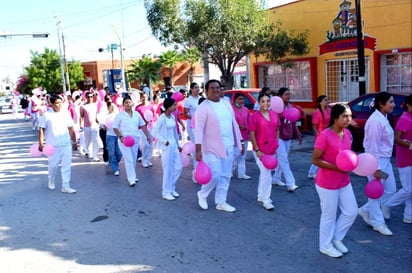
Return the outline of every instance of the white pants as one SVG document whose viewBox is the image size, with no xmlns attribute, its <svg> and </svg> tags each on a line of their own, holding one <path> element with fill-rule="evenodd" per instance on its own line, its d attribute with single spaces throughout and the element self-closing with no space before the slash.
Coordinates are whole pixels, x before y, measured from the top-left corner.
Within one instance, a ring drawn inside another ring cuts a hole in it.
<svg viewBox="0 0 412 273">
<path fill-rule="evenodd" d="M 140 146 L 142 153 L 142 165 L 147 165 L 152 162 L 151 161 L 153 149 L 153 141 L 152 141 L 149 143 L 146 136 L 142 130 L 139 131 L 140 137 Z"/>
<path fill-rule="evenodd" d="M 271 202 L 272 201 L 270 197 L 271 196 L 272 184 L 272 170 L 267 169 L 263 164 L 261 160 L 255 155 L 255 157 L 256 163 L 259 169 L 260 174 L 259 175 L 259 180 L 258 184 L 257 193 L 258 200 L 260 200 L 265 203 L 267 202 Z M 256 154 L 255 152 L 252 153 Z"/>
<path fill-rule="evenodd" d="M 283 174 L 287 186 L 289 187 L 295 185 L 295 179 L 292 172 L 290 168 L 290 165 L 288 159 L 289 149 L 290 151 L 291 140 L 286 141 L 279 138 L 278 143 L 279 141 L 279 146 L 276 152 L 276 156 L 278 161 L 278 164 L 273 175 L 272 180 L 275 181 L 281 181 L 282 174 Z"/>
<path fill-rule="evenodd" d="M 384 205 L 389 206 L 396 206 L 405 203 L 404 215 L 404 219 L 411 220 L 412 218 L 412 192 L 411 188 L 412 178 L 412 166 L 402 168 L 398 167 L 400 177 L 400 181 L 402 185 L 402 188 L 391 197 Z"/>
<path fill-rule="evenodd" d="M 349 184 L 341 189 L 333 190 L 326 189 L 316 185 L 316 189 L 320 200 L 321 214 L 319 232 L 319 249 L 329 249 L 332 245 L 332 240 L 343 240 L 347 232 L 357 217 L 358 209 L 356 199 L 351 184 Z M 341 212 L 341 214 L 336 221 L 338 206 Z"/>
<path fill-rule="evenodd" d="M 118 142 L 119 148 L 123 156 L 126 173 L 128 182 L 130 183 L 134 183 L 136 179 L 136 168 L 135 170 L 136 165 L 137 157 L 139 142 L 139 137 L 137 136 L 133 136 L 135 141 L 135 144 L 131 147 L 126 147 L 119 139 Z"/>
<path fill-rule="evenodd" d="M 56 177 L 58 168 L 60 162 L 61 165 L 62 188 L 70 188 L 71 173 L 72 153 L 72 148 L 70 144 L 63 146 L 54 146 L 54 154 L 48 158 L 48 177 L 49 181 L 55 182 Z"/>
<path fill-rule="evenodd" d="M 162 149 L 162 155 L 161 159 L 162 163 L 163 173 L 162 196 L 170 194 L 175 191 L 176 187 L 176 183 L 180 176 L 182 171 L 182 165 L 180 156 L 178 148 L 175 144 L 170 144 L 164 149 Z"/>
<path fill-rule="evenodd" d="M 189 136 L 191 142 L 195 143 L 195 129 L 190 127 L 191 121 L 189 118 L 187 121 L 187 132 Z M 197 167 L 196 152 L 195 150 L 192 154 L 193 165 L 193 169 L 194 168 L 192 173 L 194 173 L 194 169 Z"/>
<path fill-rule="evenodd" d="M 232 168 L 232 172 L 234 172 L 237 166 L 238 176 L 246 175 L 246 159 L 247 155 L 248 141 L 244 141 L 243 148 L 244 152 L 242 155 L 241 152 L 238 148 L 234 148 L 234 158 Z"/>
<path fill-rule="evenodd" d="M 96 128 L 92 127 L 84 127 L 85 151 L 85 153 L 89 154 L 89 157 L 91 157 L 94 159 L 98 159 L 98 155 L 99 143 L 98 141 L 99 137 L 99 129 L 97 126 Z M 92 153 L 90 153 L 90 145 L 92 145 Z"/>
<path fill-rule="evenodd" d="M 39 113 L 37 112 L 33 112 L 30 114 L 32 119 L 32 124 L 33 130 L 40 128 L 38 127 L 39 123 Z"/>
<path fill-rule="evenodd" d="M 379 164 L 381 170 L 389 174 L 388 180 L 383 180 L 384 192 L 382 196 L 378 199 L 371 199 L 369 198 L 367 203 L 361 208 L 369 214 L 370 224 L 374 227 L 381 226 L 379 225 L 385 224 L 385 220 L 382 213 L 380 205 L 386 203 L 389 199 L 396 191 L 396 185 L 395 178 L 392 166 L 389 158 L 378 158 Z M 369 181 L 376 179 L 372 176 L 367 176 Z"/>
<path fill-rule="evenodd" d="M 210 182 L 206 185 L 202 185 L 198 195 L 203 198 L 207 198 L 211 191 L 216 187 L 215 196 L 215 204 L 221 204 L 225 203 L 227 199 L 227 195 L 230 183 L 230 179 L 232 174 L 231 171 L 233 159 L 233 147 L 229 148 L 226 148 L 226 158 L 218 158 L 215 154 L 209 153 L 203 153 L 203 160 L 207 165 L 210 169 L 212 173 L 212 178 Z"/>
</svg>

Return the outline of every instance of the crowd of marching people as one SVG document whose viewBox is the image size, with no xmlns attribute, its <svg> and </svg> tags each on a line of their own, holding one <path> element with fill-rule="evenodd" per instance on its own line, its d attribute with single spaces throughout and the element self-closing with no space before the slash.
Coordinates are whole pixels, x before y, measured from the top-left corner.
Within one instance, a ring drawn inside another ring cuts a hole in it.
<svg viewBox="0 0 412 273">
<path fill-rule="evenodd" d="M 275 209 L 271 197 L 272 185 L 283 186 L 291 193 L 298 189 L 288 158 L 291 142 L 294 137 L 302 144 L 302 138 L 292 114 L 291 95 L 287 88 L 280 88 L 276 93 L 268 88 L 262 88 L 252 114 L 244 105 L 245 95 L 241 93 L 234 94 L 233 104 L 224 97 L 224 88 L 218 80 L 210 80 L 205 85 L 205 91 L 202 95 L 198 84 L 192 82 L 188 96 L 183 89 L 175 93 L 169 87 L 163 100 L 157 92 L 151 99 L 146 92 L 109 94 L 108 90 L 77 92 L 66 95 L 47 95 L 38 89 L 28 104 L 25 116 L 31 116 L 33 130 L 39 130 L 39 151 L 43 151 L 49 144 L 55 148 L 48 161 L 48 186 L 52 191 L 58 167 L 61 163 L 62 193 L 76 193 L 70 186 L 71 152 L 77 150 L 93 162 L 99 162 L 99 148 L 103 148 L 103 163 L 110 166 L 115 177 L 124 171 L 129 186 L 133 188 L 139 180 L 135 165 L 140 161 L 143 168 L 152 168 L 152 155 L 160 155 L 163 173 L 161 198 L 170 201 L 180 196 L 177 190 L 182 168 L 189 165 L 190 157 L 193 161 L 192 181 L 201 185 L 197 195 L 198 204 L 201 209 L 208 210 L 207 196 L 214 190 L 216 209 L 233 213 L 237 209 L 226 201 L 232 175 L 237 172 L 237 178 L 248 180 L 253 178 L 247 174 L 245 161 L 249 146 L 259 171 L 259 177 L 253 177 L 257 182 L 257 199 L 267 211 Z M 358 157 L 352 168 L 345 168 L 352 161 L 349 157 L 342 160 L 344 151 L 350 151 L 352 139 L 348 127 L 352 121 L 352 113 L 347 105 L 339 103 L 329 108 L 327 95 L 318 96 L 317 108 L 313 115 L 313 129 L 315 140 L 312 162 L 307 177 L 315 180 L 315 186 L 320 201 L 319 252 L 332 257 L 340 257 L 349 251 L 342 241 L 358 215 L 376 231 L 383 235 L 393 235 L 384 221 L 390 218 L 390 207 L 405 204 L 403 222 L 412 224 L 411 191 L 412 163 L 412 95 L 408 96 L 404 103 L 404 112 L 393 130 L 386 117 L 394 109 L 394 100 L 390 93 L 379 92 L 371 106 L 373 112 L 366 123 L 364 144 L 365 152 L 376 158 L 377 166 L 373 171 L 364 174 L 370 182 L 377 180 L 384 190 L 379 197 L 370 197 L 365 205 L 359 208 L 351 185 L 349 172 L 356 169 Z M 390 160 L 394 143 L 396 148 L 396 160 L 402 188 L 397 192 L 394 172 Z M 119 163 L 123 158 L 124 170 L 120 169 Z"/>
</svg>

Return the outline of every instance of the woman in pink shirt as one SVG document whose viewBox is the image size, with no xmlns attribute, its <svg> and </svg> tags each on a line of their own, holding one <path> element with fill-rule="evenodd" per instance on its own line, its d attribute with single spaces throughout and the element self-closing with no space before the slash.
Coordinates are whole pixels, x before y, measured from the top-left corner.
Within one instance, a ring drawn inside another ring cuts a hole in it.
<svg viewBox="0 0 412 273">
<path fill-rule="evenodd" d="M 255 112 L 250 118 L 248 128 L 250 135 L 250 139 L 252 143 L 255 154 L 255 160 L 260 172 L 257 193 L 258 191 L 258 201 L 263 203 L 263 207 L 268 210 L 272 210 L 274 207 L 270 198 L 272 185 L 271 169 L 267 169 L 263 164 L 260 157 L 264 154 L 274 156 L 279 145 L 278 141 L 280 121 L 278 116 L 274 111 L 269 111 L 270 101 L 270 97 L 263 93 L 259 95 L 258 99 L 260 110 Z"/>
<path fill-rule="evenodd" d="M 315 180 L 316 184 L 316 188 L 320 201 L 321 212 L 319 234 L 319 250 L 321 253 L 331 257 L 338 258 L 349 251 L 342 242 L 347 232 L 355 220 L 357 215 L 357 204 L 350 180 L 349 173 L 339 169 L 336 164 L 336 158 L 340 151 L 351 149 L 351 132 L 346 129 L 349 125 L 353 116 L 350 109 L 346 104 L 335 104 L 331 111 L 331 119 L 329 128 L 323 131 L 316 140 L 312 160 L 313 164 L 319 167 L 319 170 Z M 336 221 L 338 207 L 341 213 Z"/>
<path fill-rule="evenodd" d="M 241 154 L 239 149 L 236 149 L 234 153 L 234 158 L 232 170 L 233 172 L 237 166 L 238 175 L 238 179 L 244 179 L 248 180 L 252 178 L 246 174 L 246 163 L 245 165 L 246 160 L 248 144 L 249 135 L 248 131 L 249 111 L 244 105 L 245 97 L 242 93 L 236 93 L 234 97 L 234 105 L 232 105 L 235 116 L 236 121 L 239 126 L 243 141 L 244 141 L 243 146 L 244 153 Z"/>
<path fill-rule="evenodd" d="M 330 120 L 330 110 L 328 106 L 328 97 L 324 95 L 322 95 L 317 98 L 317 107 L 318 109 L 313 113 L 312 120 L 312 126 L 314 134 L 315 140 L 315 142 L 317 138 L 322 131 L 328 127 Z M 312 164 L 308 172 L 307 178 L 314 179 L 318 170 L 318 167 L 313 164 Z"/>
<path fill-rule="evenodd" d="M 412 178 L 412 95 L 410 95 L 405 99 L 404 106 L 404 112 L 396 124 L 395 133 L 396 163 L 398 168 L 400 180 L 402 187 L 398 192 L 389 199 L 385 206 L 396 206 L 404 203 L 405 207 L 404 211 L 403 222 L 410 224 L 412 223 L 412 192 L 411 188 Z"/>
<path fill-rule="evenodd" d="M 140 130 L 139 129 L 140 135 L 141 146 L 142 154 L 142 167 L 146 168 L 151 167 L 152 167 L 151 158 L 152 160 L 153 145 L 153 141 L 147 141 L 146 137 L 145 139 L 144 132 Z M 146 120 L 144 113 L 148 110 L 152 112 L 153 118 L 155 114 L 153 106 L 148 99 L 148 95 L 143 92 L 140 94 L 141 102 L 137 107 L 136 105 L 135 111 L 139 112 L 142 117 L 146 123 L 147 128 L 153 127 L 153 119 L 151 120 Z"/>
</svg>

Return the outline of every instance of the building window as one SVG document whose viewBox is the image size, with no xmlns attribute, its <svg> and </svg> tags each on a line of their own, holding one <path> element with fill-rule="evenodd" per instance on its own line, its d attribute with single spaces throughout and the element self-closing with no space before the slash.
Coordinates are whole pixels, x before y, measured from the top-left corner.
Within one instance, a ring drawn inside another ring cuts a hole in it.
<svg viewBox="0 0 412 273">
<path fill-rule="evenodd" d="M 347 102 L 359 96 L 359 70 L 358 63 L 357 59 L 343 59 L 341 60 L 334 60 L 326 61 L 325 65 L 326 77 L 326 94 L 331 102 Z M 368 75 L 369 67 L 369 61 L 366 57 L 365 62 L 365 78 L 366 90 L 368 93 L 369 87 Z"/>
<path fill-rule="evenodd" d="M 412 53 L 402 53 L 396 54 L 383 55 L 381 59 L 381 91 L 394 92 L 399 92 L 408 94 L 412 92 Z"/>
<path fill-rule="evenodd" d="M 299 62 L 293 62 L 291 68 L 283 65 L 275 64 L 259 65 L 259 87 L 267 86 L 276 91 L 283 87 L 289 88 L 291 95 L 293 101 L 312 101 L 312 89 L 311 78 L 310 61 L 297 61 Z"/>
</svg>

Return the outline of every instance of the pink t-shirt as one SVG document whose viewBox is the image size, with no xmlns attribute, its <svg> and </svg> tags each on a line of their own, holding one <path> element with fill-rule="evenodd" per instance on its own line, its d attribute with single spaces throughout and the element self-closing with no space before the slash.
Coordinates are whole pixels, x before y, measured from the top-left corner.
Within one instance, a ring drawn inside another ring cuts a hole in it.
<svg viewBox="0 0 412 273">
<path fill-rule="evenodd" d="M 336 165 L 336 158 L 339 153 L 344 150 L 351 150 L 351 135 L 349 130 L 344 129 L 344 136 L 342 140 L 338 134 L 331 129 L 325 129 L 319 136 L 316 140 L 314 148 L 322 151 L 323 153 L 321 159 L 329 163 Z M 344 187 L 350 183 L 350 178 L 349 173 L 346 173 L 334 170 L 329 169 L 319 168 L 318 172 L 315 179 L 316 184 L 320 187 L 328 189 L 339 189 Z"/>
<path fill-rule="evenodd" d="M 249 116 L 250 115 L 249 110 L 245 107 L 244 106 L 240 109 L 242 110 L 240 112 L 237 107 L 233 105 L 233 110 L 235 114 L 235 118 L 237 123 L 238 123 L 239 127 L 243 140 L 248 140 L 249 138 L 248 130 L 247 129 L 243 130 L 240 127 L 241 126 L 248 126 Z"/>
<path fill-rule="evenodd" d="M 97 121 L 96 123 L 97 115 L 97 104 L 95 103 L 91 103 L 83 105 L 80 108 L 80 115 L 83 116 L 84 123 L 83 126 L 89 128 L 98 126 Z"/>
<path fill-rule="evenodd" d="M 395 131 L 401 131 L 401 133 L 400 138 L 403 139 L 407 140 L 412 141 L 412 114 L 405 111 L 402 115 L 397 122 L 396 126 Z M 412 166 L 412 151 L 411 149 L 410 151 L 408 147 L 401 146 L 396 144 L 395 146 L 396 150 L 396 160 L 397 166 L 402 168 L 405 167 Z"/>
<path fill-rule="evenodd" d="M 256 141 L 260 151 L 265 154 L 271 155 L 275 154 L 277 149 L 279 145 L 276 135 L 276 131 L 280 125 L 280 121 L 277 112 L 269 111 L 270 122 L 265 118 L 260 111 L 256 111 L 251 115 L 249 119 L 248 130 L 255 132 Z"/>
<path fill-rule="evenodd" d="M 136 106 L 135 111 L 140 112 L 138 113 L 142 116 L 146 123 L 148 122 L 145 120 L 144 113 L 145 113 L 147 109 L 148 110 L 152 111 L 154 117 L 155 112 L 154 111 L 153 105 L 149 103 L 150 104 L 144 105 L 140 105 Z"/>
<path fill-rule="evenodd" d="M 328 107 L 327 111 L 324 111 L 323 114 L 324 115 L 322 118 L 322 114 L 320 110 L 318 109 L 313 113 L 312 120 L 312 124 L 317 126 L 319 133 L 326 129 L 328 127 L 330 120 L 330 110 Z M 317 137 L 318 136 L 315 136 L 315 140 Z"/>
</svg>

